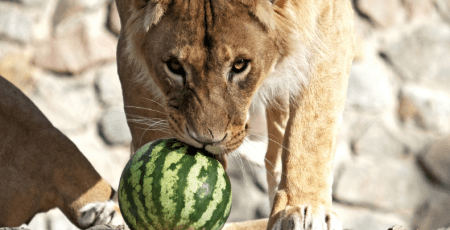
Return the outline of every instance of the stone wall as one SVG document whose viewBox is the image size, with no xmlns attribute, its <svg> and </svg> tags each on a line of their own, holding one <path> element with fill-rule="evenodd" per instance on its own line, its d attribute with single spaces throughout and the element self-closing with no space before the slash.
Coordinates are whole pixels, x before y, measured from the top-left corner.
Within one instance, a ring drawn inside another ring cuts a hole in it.
<svg viewBox="0 0 450 230">
<path fill-rule="evenodd" d="M 357 52 L 350 78 L 347 103 L 336 153 L 334 191 L 334 209 L 341 217 L 345 228 L 371 230 L 388 228 L 394 225 L 401 225 L 411 229 L 435 229 L 450 226 L 450 97 L 450 0 L 354 0 L 357 37 Z M 120 85 L 116 71 L 115 48 L 120 27 L 115 6 L 111 0 L 0 0 L 0 74 L 22 89 L 53 123 L 75 143 L 104 178 L 117 188 L 120 173 L 128 158 L 130 136 L 123 111 Z M 270 211 L 267 199 L 267 186 L 264 169 L 259 166 L 262 162 L 249 162 L 236 157 L 228 171 L 233 183 L 233 208 L 229 221 L 239 221 L 267 217 Z M 75 229 L 56 208 L 46 213 L 38 214 L 27 227 L 34 230 L 62 230 Z"/>
</svg>

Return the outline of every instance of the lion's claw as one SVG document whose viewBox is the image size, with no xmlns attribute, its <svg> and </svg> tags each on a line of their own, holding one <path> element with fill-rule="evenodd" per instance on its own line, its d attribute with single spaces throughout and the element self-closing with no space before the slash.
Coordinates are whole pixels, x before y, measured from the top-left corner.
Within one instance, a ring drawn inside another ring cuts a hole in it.
<svg viewBox="0 0 450 230">
<path fill-rule="evenodd" d="M 78 220 L 78 224 L 83 227 L 87 227 L 89 226 L 105 224 L 118 225 L 123 225 L 124 221 L 121 215 L 118 211 L 117 204 L 110 200 L 111 201 L 92 203 L 88 204 L 79 210 L 81 216 Z"/>
<path fill-rule="evenodd" d="M 342 225 L 340 221 L 334 213 L 330 211 L 324 211 L 319 208 L 315 208 L 311 206 L 303 205 L 298 206 L 289 206 L 278 215 L 277 219 L 271 229 L 274 230 L 342 230 Z"/>
</svg>

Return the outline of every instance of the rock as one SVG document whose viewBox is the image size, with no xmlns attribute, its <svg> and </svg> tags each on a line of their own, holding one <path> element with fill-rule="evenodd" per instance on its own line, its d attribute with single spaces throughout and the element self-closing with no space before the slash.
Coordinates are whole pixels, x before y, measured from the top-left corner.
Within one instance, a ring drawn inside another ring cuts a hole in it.
<svg viewBox="0 0 450 230">
<path fill-rule="evenodd" d="M 428 178 L 432 180 L 432 182 L 445 186 L 450 189 L 450 136 L 448 136 L 434 143 L 425 151 L 418 158 L 421 165 L 428 176 Z"/>
<path fill-rule="evenodd" d="M 75 226 L 73 225 L 61 211 L 57 208 L 54 208 L 50 210 L 49 211 L 40 213 L 34 216 L 32 220 L 30 222 L 27 227 L 28 227 L 32 230 L 80 230 Z"/>
<path fill-rule="evenodd" d="M 401 226 L 392 226 L 394 227 L 387 229 L 390 230 L 407 230 L 407 229 Z"/>
<path fill-rule="evenodd" d="M 427 26 L 423 26 L 414 31 L 412 34 L 394 43 L 386 45 L 383 49 L 387 57 L 401 77 L 406 80 L 412 80 L 416 81 L 427 80 L 437 80 L 450 86 L 450 26 L 443 24 L 434 24 Z"/>
<path fill-rule="evenodd" d="M 408 20 L 422 20 L 431 14 L 434 10 L 434 1 L 436 0 L 405 0 L 401 2 L 404 6 L 406 10 Z"/>
<path fill-rule="evenodd" d="M 36 65 L 56 72 L 67 73 L 79 73 L 96 64 L 115 60 L 117 40 L 114 36 L 106 31 L 106 29 L 96 28 L 89 24 L 89 20 L 85 19 L 72 22 L 58 28 L 56 35 L 48 40 L 37 43 L 34 59 Z"/>
<path fill-rule="evenodd" d="M 350 146 L 347 141 L 343 140 L 342 138 L 338 138 L 338 142 L 337 142 L 334 160 L 333 165 L 334 186 L 336 185 L 341 173 L 344 169 L 345 165 L 351 163 L 351 150 Z"/>
<path fill-rule="evenodd" d="M 386 213 L 379 212 L 371 210 L 358 207 L 343 205 L 339 203 L 334 202 L 332 208 L 332 209 L 339 217 L 343 225 L 343 229 L 362 230 L 378 230 L 387 229 L 395 225 L 409 226 L 408 224 L 398 216 L 394 214 Z"/>
<path fill-rule="evenodd" d="M 21 45 L 18 44 L 13 42 L 9 42 L 2 40 L 0 42 L 0 59 L 2 59 L 8 55 L 16 53 L 20 53 L 25 51 L 24 50 Z"/>
<path fill-rule="evenodd" d="M 355 2 L 355 6 L 357 11 L 369 18 L 369 20 L 379 26 L 384 27 L 389 27 L 394 26 L 399 24 L 403 21 L 405 13 L 402 7 L 401 0 L 380 0 L 376 1 L 368 0 L 360 0 Z"/>
<path fill-rule="evenodd" d="M 368 125 L 366 131 L 356 140 L 354 142 L 353 148 L 357 155 L 363 157 L 368 157 L 372 159 L 391 157 L 394 158 L 404 158 L 404 148 L 402 144 L 396 139 L 392 135 L 384 126 L 380 121 L 374 121 Z"/>
<path fill-rule="evenodd" d="M 124 168 L 130 157 L 130 148 L 128 144 L 127 146 L 111 147 L 106 145 L 98 134 L 98 131 L 95 127 L 91 127 L 84 132 L 70 133 L 67 136 L 77 147 L 89 161 L 95 169 L 111 186 L 111 187 L 117 191 L 119 185 L 120 177 Z"/>
<path fill-rule="evenodd" d="M 10 1 L 25 5 L 26 6 L 41 6 L 48 0 L 8 0 L 6 1 Z"/>
<path fill-rule="evenodd" d="M 117 71 L 117 65 L 114 63 L 99 69 L 96 74 L 95 85 L 98 92 L 100 98 L 103 103 L 109 106 L 123 106 L 123 101 L 121 84 L 119 78 Z"/>
<path fill-rule="evenodd" d="M 119 15 L 115 1 L 111 1 L 110 5 L 109 6 L 109 11 L 107 25 L 109 30 L 118 36 L 120 32 L 121 26 Z"/>
<path fill-rule="evenodd" d="M 124 225 L 117 226 L 107 225 L 96 225 L 98 226 L 94 226 L 86 230 L 129 230 L 128 226 Z"/>
<path fill-rule="evenodd" d="M 350 74 L 349 83 L 347 93 L 346 108 L 353 108 L 375 112 L 380 111 L 386 108 L 390 105 L 394 103 L 394 97 L 392 85 L 389 81 L 389 77 L 390 73 L 380 60 L 376 58 L 370 59 L 369 58 L 362 62 L 353 63 Z"/>
<path fill-rule="evenodd" d="M 248 161 L 243 159 L 238 155 L 228 157 L 228 164 L 227 173 L 230 179 L 233 193 L 232 209 L 229 217 L 227 223 L 244 221 L 263 218 L 267 218 L 270 213 L 270 209 L 269 200 L 267 192 L 267 187 L 263 189 L 259 188 L 268 184 L 261 181 L 259 183 L 255 181 L 265 178 L 266 172 L 264 167 L 259 167 Z M 256 174 L 262 177 L 259 179 L 255 179 Z"/>
<path fill-rule="evenodd" d="M 106 0 L 59 0 L 53 17 L 53 21 L 54 25 L 58 25 L 59 23 L 76 15 L 79 13 L 90 10 L 94 10 L 100 7 L 105 5 Z"/>
<path fill-rule="evenodd" d="M 86 129 L 88 125 L 96 120 L 96 117 L 99 110 L 96 98 L 94 87 L 83 82 L 82 79 L 64 77 L 52 75 L 52 74 L 45 73 L 38 77 L 39 80 L 36 83 L 36 92 L 30 96 L 32 100 L 37 106 L 52 123 L 57 128 L 64 132 L 74 132 Z"/>
<path fill-rule="evenodd" d="M 27 94 L 32 90 L 34 86 L 34 82 L 33 75 L 34 69 L 31 62 L 31 58 L 32 56 L 30 52 L 22 51 L 18 51 L 17 53 L 13 52 L 10 53 L 1 58 L 0 59 L 0 74 L 6 79 L 12 83 L 22 91 Z"/>
<path fill-rule="evenodd" d="M 448 192 L 440 191 L 442 190 L 432 189 L 430 193 L 429 199 L 421 204 L 417 209 L 415 215 L 413 219 L 413 224 L 412 229 L 431 229 L 446 228 L 450 226 L 450 196 Z"/>
<path fill-rule="evenodd" d="M 116 108 L 114 109 L 109 109 L 102 117 L 99 122 L 99 126 L 100 134 L 109 145 L 120 145 L 129 144 L 132 138 L 131 135 L 123 108 L 120 109 Z"/>
<path fill-rule="evenodd" d="M 426 131 L 433 131 L 441 134 L 450 133 L 450 95 L 444 91 L 434 90 L 419 86 L 413 85 L 405 85 L 401 91 L 399 111 L 400 120 L 405 123 L 412 122 L 418 127 Z"/>
<path fill-rule="evenodd" d="M 0 7 L 0 36 L 4 36 L 8 38 L 17 42 L 24 43 L 30 43 L 32 36 L 32 20 L 24 13 L 18 9 L 13 7 L 9 7 L 8 5 L 4 6 Z"/>
<path fill-rule="evenodd" d="M 439 12 L 446 21 L 450 23 L 450 0 L 435 0 L 435 3 L 437 8 Z"/>
<path fill-rule="evenodd" d="M 334 197 L 339 201 L 354 205 L 361 205 L 393 211 L 400 211 L 405 214 L 412 215 L 414 210 L 426 197 L 428 188 L 425 183 L 422 175 L 412 160 L 401 160 L 389 158 L 376 160 L 367 160 L 363 158 L 357 158 L 354 164 L 348 164 L 343 171 L 334 191 Z"/>
<path fill-rule="evenodd" d="M 356 17 L 354 18 L 355 28 L 355 52 L 353 61 L 356 62 L 364 61 L 366 57 L 366 53 L 367 53 L 369 49 L 373 48 L 373 46 L 371 40 L 373 40 L 373 30 L 370 23 L 360 17 Z"/>
<path fill-rule="evenodd" d="M 266 114 L 264 110 L 263 112 L 259 112 L 252 114 L 249 122 L 249 126 L 251 130 L 248 135 L 245 139 L 244 143 L 236 150 L 240 156 L 253 163 L 261 167 L 265 166 L 266 161 L 265 156 L 267 152 L 269 139 L 267 133 L 268 133 L 267 128 Z"/>
</svg>

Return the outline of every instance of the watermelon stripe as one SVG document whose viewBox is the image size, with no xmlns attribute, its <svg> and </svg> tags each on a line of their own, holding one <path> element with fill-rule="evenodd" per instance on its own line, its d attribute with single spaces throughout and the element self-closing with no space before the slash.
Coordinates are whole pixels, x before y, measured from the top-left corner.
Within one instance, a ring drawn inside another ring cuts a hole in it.
<svg viewBox="0 0 450 230">
<path fill-rule="evenodd" d="M 151 150 L 151 155 L 155 155 L 159 157 L 157 157 L 147 164 L 147 168 L 148 172 L 146 178 L 145 178 L 147 186 L 150 188 L 147 196 L 145 197 L 146 205 L 148 209 L 148 214 L 151 218 L 152 222 L 156 223 L 158 224 L 157 229 L 167 229 L 162 224 L 162 218 L 160 210 L 161 205 L 155 197 L 159 197 L 160 189 L 161 184 L 159 183 L 160 177 L 162 174 L 162 166 L 165 160 L 166 155 L 169 150 L 167 149 L 166 140 L 161 140 L 161 142 Z"/>
<path fill-rule="evenodd" d="M 127 224 L 131 226 L 135 226 L 136 220 L 133 214 L 132 215 L 131 205 L 128 198 L 129 198 L 129 195 L 125 189 L 125 188 L 123 185 L 122 188 L 119 193 L 120 203 L 119 203 L 122 210 L 123 210 L 122 213 Z M 122 176 L 120 184 L 121 183 L 122 185 L 124 182 Z M 128 222 L 130 221 L 131 223 Z"/>
<path fill-rule="evenodd" d="M 217 207 L 223 200 L 223 195 L 222 193 L 226 186 L 226 182 L 223 177 L 224 172 L 220 167 L 216 167 L 217 169 L 217 173 L 216 177 L 214 181 L 217 181 L 215 185 L 212 185 L 211 190 L 215 191 L 212 195 L 212 200 L 208 205 L 200 218 L 196 223 L 196 227 L 206 226 L 205 225 L 211 218 L 213 216 L 213 212 Z M 215 160 L 213 164 L 217 164 L 219 163 Z M 216 224 L 214 223 L 207 223 L 210 224 Z"/>
<path fill-rule="evenodd" d="M 208 186 L 208 188 L 200 189 L 194 194 L 195 196 L 194 200 L 199 200 L 203 202 L 196 202 L 194 208 L 195 212 L 190 214 L 190 219 L 195 221 L 192 226 L 196 229 L 199 227 L 200 222 L 202 222 L 202 215 L 207 209 L 213 198 L 213 192 L 215 189 L 217 181 L 217 174 L 207 169 L 213 166 L 207 157 L 200 154 L 198 154 L 194 157 L 199 161 L 206 166 L 202 168 L 199 177 L 203 177 L 207 180 L 201 180 L 201 184 L 199 187 L 206 185 Z M 204 198 L 207 191 L 207 198 Z"/>
<path fill-rule="evenodd" d="M 122 175 L 119 192 L 120 206 L 127 224 L 134 230 L 200 229 L 217 230 L 223 226 L 230 213 L 231 201 L 231 186 L 228 177 L 218 161 L 212 160 L 203 154 L 202 150 L 184 144 L 174 139 L 157 140 L 145 145 L 139 149 L 126 166 Z"/>
<path fill-rule="evenodd" d="M 139 190 L 140 188 L 139 182 L 144 175 L 140 175 L 142 171 L 142 167 L 136 169 L 136 165 L 142 166 L 143 164 L 139 164 L 139 162 L 144 162 L 143 159 L 151 157 L 146 154 L 144 154 L 148 149 L 153 147 L 158 144 L 157 141 L 153 143 L 144 145 L 133 157 L 131 161 L 129 161 L 125 168 L 124 173 L 127 172 L 129 180 L 126 182 L 132 184 L 131 188 L 139 185 Z M 125 211 L 128 216 L 132 215 L 134 217 L 131 219 L 134 223 L 133 227 L 134 226 L 143 224 L 147 222 L 145 216 L 144 217 L 140 211 L 144 210 L 142 209 L 142 204 L 137 206 L 136 201 L 136 193 L 133 194 L 133 189 L 129 191 L 122 189 L 122 194 L 126 194 L 126 199 L 127 203 L 125 205 L 124 210 L 128 210 L 128 212 Z M 130 209 L 131 207 L 135 207 L 138 206 L 139 212 L 136 209 Z M 136 172 L 139 177 L 140 178 L 136 179 Z M 141 213 L 140 215 L 137 213 Z M 136 224 L 136 220 L 138 224 Z"/>
<path fill-rule="evenodd" d="M 140 156 L 135 156 L 139 157 L 139 161 L 148 162 L 147 164 L 141 166 L 139 169 L 140 172 L 145 172 L 147 174 L 141 173 L 140 178 L 140 184 L 143 184 L 142 193 L 134 194 L 135 200 L 138 196 L 138 201 L 135 201 L 136 205 L 139 209 L 141 216 L 141 220 L 146 226 L 150 226 L 149 220 L 152 220 L 154 226 L 157 222 L 157 217 L 151 215 L 152 211 L 145 212 L 146 208 L 148 210 L 152 204 L 147 204 L 147 200 L 145 199 L 144 194 L 150 194 L 147 192 L 151 191 L 152 186 L 153 177 L 150 176 L 154 169 L 149 169 L 148 165 L 157 160 L 162 155 L 154 154 L 147 154 Z M 161 145 L 161 141 L 159 140 L 152 143 L 147 149 L 155 149 L 156 147 Z M 164 146 L 161 147 L 164 148 Z"/>
<path fill-rule="evenodd" d="M 161 179 L 165 183 L 162 183 L 159 199 L 163 207 L 163 216 L 165 223 L 171 223 L 171 220 L 175 217 L 176 207 L 177 202 L 176 199 L 176 193 L 174 192 L 178 190 L 178 184 L 179 176 L 178 174 L 180 170 L 181 166 L 178 162 L 183 156 L 183 154 L 178 154 L 168 153 L 164 162 L 163 172 Z M 173 151 L 171 148 L 169 151 Z"/>
<path fill-rule="evenodd" d="M 190 215 L 199 211 L 196 208 L 196 204 L 194 196 L 197 191 L 207 179 L 207 175 L 203 169 L 209 165 L 206 165 L 204 160 L 197 156 L 202 156 L 199 154 L 197 154 L 195 158 L 194 157 L 195 163 L 190 169 L 189 172 L 185 177 L 187 180 L 187 185 L 184 191 L 184 200 L 185 206 L 180 213 L 183 218 L 179 221 L 179 225 L 184 225 L 189 226 L 192 224 L 193 220 Z"/>
<path fill-rule="evenodd" d="M 226 181 L 226 188 L 222 190 L 223 192 L 222 203 L 218 204 L 216 209 L 213 214 L 214 217 L 221 216 L 216 223 L 211 229 L 218 229 L 225 224 L 226 220 L 229 215 L 231 210 L 232 198 L 232 194 L 230 194 L 231 190 L 231 184 L 227 175 L 224 177 Z M 225 205 L 225 209 L 224 209 L 220 207 L 224 205 Z"/>
<path fill-rule="evenodd" d="M 140 182 L 143 175 L 141 177 L 141 172 L 145 172 L 141 170 L 141 166 L 145 165 L 144 164 L 144 161 L 138 160 L 133 163 L 129 171 L 130 175 L 128 182 L 134 189 L 131 191 L 127 191 L 129 192 L 127 193 L 132 195 L 130 202 L 134 202 L 133 208 L 134 206 L 137 210 L 136 221 L 137 221 L 136 226 L 149 227 L 147 222 L 146 224 L 145 209 L 143 205 L 140 201 L 139 198 L 139 194 L 141 194 L 141 191 L 142 187 Z M 136 156 L 136 158 L 140 158 L 143 154 L 140 152 L 138 156 Z"/>
<path fill-rule="evenodd" d="M 184 154 L 183 153 L 184 157 L 180 160 L 180 164 L 184 166 L 180 169 L 178 173 L 179 177 L 180 178 L 178 183 L 181 188 L 187 188 L 188 184 L 187 174 L 188 176 L 190 171 L 192 167 L 197 162 L 190 160 L 191 157 Z M 176 200 L 177 204 L 175 216 L 173 223 L 179 223 L 178 226 L 182 225 L 180 221 L 181 221 L 183 217 L 182 214 L 182 210 L 186 207 L 185 196 L 185 190 L 178 190 L 178 199 Z M 186 218 L 182 223 L 186 224 L 188 220 Z M 184 153 L 178 150 L 177 150 L 177 152 Z"/>
<path fill-rule="evenodd" d="M 152 151 L 152 155 L 155 151 L 159 152 L 156 154 L 162 155 L 154 162 L 155 168 L 154 177 L 154 181 L 152 185 L 153 187 L 151 197 L 147 197 L 150 198 L 154 201 L 160 201 L 159 197 L 160 199 L 163 184 L 162 179 L 165 173 L 164 168 L 164 163 L 167 159 L 168 155 L 172 150 L 167 145 L 167 140 L 163 141 L 164 145 L 162 149 L 156 149 L 156 148 Z M 154 207 L 156 208 L 156 212 L 152 212 L 158 217 L 159 223 L 163 223 L 170 224 L 164 221 L 165 216 L 163 203 L 159 202 L 154 202 Z M 169 229 L 169 226 L 163 225 L 163 229 Z M 158 144 L 157 148 L 161 147 Z"/>
</svg>

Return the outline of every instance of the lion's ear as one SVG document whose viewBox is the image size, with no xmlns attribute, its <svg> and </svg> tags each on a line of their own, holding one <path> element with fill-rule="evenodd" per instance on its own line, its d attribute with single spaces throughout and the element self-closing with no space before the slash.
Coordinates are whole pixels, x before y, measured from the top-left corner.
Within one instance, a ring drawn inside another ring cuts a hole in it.
<svg viewBox="0 0 450 230">
<path fill-rule="evenodd" d="M 163 15 L 169 3 L 169 0 L 132 0 L 131 17 L 134 25 L 138 21 L 140 21 L 141 25 L 147 30 L 153 25 L 157 24 L 160 19 Z"/>
<path fill-rule="evenodd" d="M 145 7 L 150 1 L 148 0 L 132 0 L 132 6 L 136 9 L 141 9 Z"/>
<path fill-rule="evenodd" d="M 269 0 L 272 4 L 276 5 L 281 8 L 283 7 L 286 1 L 287 0 Z"/>
<path fill-rule="evenodd" d="M 251 12 L 262 24 L 266 29 L 274 29 L 274 27 L 273 12 L 274 12 L 272 7 L 273 1 L 278 1 L 276 0 L 250 0 L 250 2 L 249 7 Z"/>
</svg>

